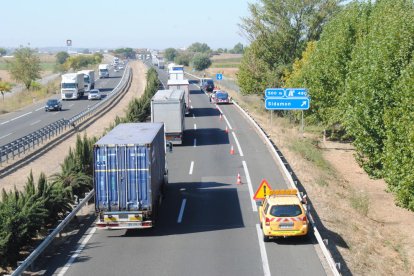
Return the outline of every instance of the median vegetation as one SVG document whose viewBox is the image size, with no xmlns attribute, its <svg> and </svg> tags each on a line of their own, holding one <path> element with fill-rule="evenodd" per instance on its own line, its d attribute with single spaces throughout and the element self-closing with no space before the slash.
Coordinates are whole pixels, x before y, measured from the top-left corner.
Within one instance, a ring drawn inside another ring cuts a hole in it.
<svg viewBox="0 0 414 276">
<path fill-rule="evenodd" d="M 68 154 L 61 165 L 61 171 L 48 177 L 43 172 L 36 182 L 33 178 L 32 172 L 28 177 L 24 189 L 20 191 L 5 191 L 3 188 L 0 203 L 0 266 L 4 268 L 16 265 L 17 261 L 22 259 L 21 253 L 31 251 L 36 244 L 47 234 L 47 229 L 54 228 L 60 220 L 64 218 L 72 209 L 73 204 L 93 188 L 92 176 L 93 172 L 93 146 L 97 140 L 96 136 L 89 138 L 86 134 L 82 137 L 78 134 L 75 149 L 69 149 Z M 146 120 L 150 113 L 150 100 L 159 88 L 159 82 L 157 72 L 153 69 L 149 69 L 147 75 L 147 83 L 143 97 L 130 101 L 125 117 L 116 119 L 111 128 L 120 123 L 127 122 L 141 122 Z"/>
</svg>

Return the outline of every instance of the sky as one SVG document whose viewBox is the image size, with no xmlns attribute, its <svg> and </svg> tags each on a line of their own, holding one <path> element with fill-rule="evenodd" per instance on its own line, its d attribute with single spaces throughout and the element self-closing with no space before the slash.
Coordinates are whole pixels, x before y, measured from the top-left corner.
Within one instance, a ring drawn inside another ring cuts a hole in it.
<svg viewBox="0 0 414 276">
<path fill-rule="evenodd" d="M 238 25 L 241 21 L 241 17 L 249 17 L 248 3 L 257 2 L 253 0 L 119 0 L 115 1 L 103 0 L 73 0 L 69 1 L 51 0 L 9 0 L 1 2 L 0 35 L 0 47 L 17 47 L 21 45 L 33 47 L 55 47 L 66 46 L 66 40 L 71 39 L 73 48 L 116 48 L 125 47 L 163 49 L 171 47 L 176 48 L 187 47 L 195 42 L 207 43 L 212 49 L 223 48 L 232 48 L 236 43 L 248 44 L 246 37 L 242 35 Z"/>
</svg>

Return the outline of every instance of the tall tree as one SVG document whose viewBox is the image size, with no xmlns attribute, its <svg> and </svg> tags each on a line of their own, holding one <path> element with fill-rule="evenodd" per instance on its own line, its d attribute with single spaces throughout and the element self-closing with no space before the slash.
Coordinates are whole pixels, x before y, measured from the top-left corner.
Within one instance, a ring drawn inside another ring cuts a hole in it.
<svg viewBox="0 0 414 276">
<path fill-rule="evenodd" d="M 205 43 L 196 42 L 192 44 L 187 48 L 187 51 L 192 52 L 208 53 L 211 52 L 211 48 Z"/>
<path fill-rule="evenodd" d="M 170 61 L 174 61 L 175 58 L 178 54 L 177 50 L 173 48 L 167 48 L 164 52 L 164 56 L 166 59 L 166 60 Z"/>
<path fill-rule="evenodd" d="M 6 55 L 7 52 L 6 49 L 0 47 L 0 56 L 2 56 Z"/>
<path fill-rule="evenodd" d="M 67 52 L 63 51 L 56 53 L 56 62 L 59 64 L 64 64 L 68 58 L 69 56 L 69 54 Z"/>
<path fill-rule="evenodd" d="M 192 59 L 191 62 L 191 63 L 195 70 L 201 71 L 206 69 L 211 65 L 211 61 L 208 54 L 202 53 L 196 53 Z"/>
<path fill-rule="evenodd" d="M 13 79 L 24 84 L 27 90 L 31 87 L 32 82 L 41 77 L 40 72 L 41 74 L 40 60 L 33 50 L 27 47 L 23 47 L 25 48 L 20 48 L 15 51 L 13 60 L 9 62 L 9 72 Z"/>
</svg>

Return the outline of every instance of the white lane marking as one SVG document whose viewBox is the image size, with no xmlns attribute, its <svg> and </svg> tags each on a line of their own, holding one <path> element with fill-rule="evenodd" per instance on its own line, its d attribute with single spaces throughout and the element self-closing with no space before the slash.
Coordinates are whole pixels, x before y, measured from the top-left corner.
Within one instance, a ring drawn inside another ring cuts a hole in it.
<svg viewBox="0 0 414 276">
<path fill-rule="evenodd" d="M 9 133 L 9 134 L 4 135 L 0 137 L 0 139 L 2 139 L 12 134 L 13 133 Z"/>
<path fill-rule="evenodd" d="M 220 107 L 216 104 L 216 106 L 215 104 L 216 108 L 221 112 L 219 113 L 223 113 L 223 112 Z"/>
<path fill-rule="evenodd" d="M 30 126 L 34 125 L 42 121 L 40 120 L 38 120 L 30 124 Z"/>
<path fill-rule="evenodd" d="M 11 122 L 10 121 L 9 119 L 8 121 L 6 121 L 0 124 L 1 125 Z"/>
<path fill-rule="evenodd" d="M 194 166 L 194 161 L 191 161 L 190 170 L 189 169 L 189 174 L 192 175 Z"/>
<path fill-rule="evenodd" d="M 41 107 L 37 109 L 34 111 L 38 111 L 44 109 L 44 107 Z"/>
<path fill-rule="evenodd" d="M 195 114 L 193 114 L 193 119 L 195 119 Z"/>
<path fill-rule="evenodd" d="M 197 130 L 197 127 L 195 123 L 194 125 L 194 129 Z"/>
<path fill-rule="evenodd" d="M 196 147 L 196 146 L 197 142 L 196 144 L 197 140 L 195 137 L 194 142 L 194 147 Z"/>
<path fill-rule="evenodd" d="M 232 130 L 232 126 L 230 124 L 226 116 L 227 115 L 222 115 L 222 116 L 225 120 L 230 130 Z"/>
<path fill-rule="evenodd" d="M 71 107 L 75 104 L 70 104 L 69 107 Z"/>
<path fill-rule="evenodd" d="M 265 276 L 271 276 L 268 260 L 267 254 L 264 242 L 262 238 L 262 231 L 259 224 L 256 224 L 256 228 L 259 242 L 260 252 L 262 261 L 263 271 Z"/>
<path fill-rule="evenodd" d="M 193 109 L 193 106 L 191 104 L 190 108 Z"/>
<path fill-rule="evenodd" d="M 32 111 L 27 113 L 26 113 L 19 116 L 11 119 L 0 124 L 5 124 L 18 119 L 28 115 L 32 113 Z"/>
<path fill-rule="evenodd" d="M 180 212 L 177 220 L 177 223 L 181 223 L 182 221 L 182 219 L 186 203 L 186 199 L 183 199 L 181 206 Z"/>
<path fill-rule="evenodd" d="M 96 227 L 94 227 L 87 235 L 81 243 L 75 252 L 68 261 L 63 268 L 59 271 L 58 276 L 63 276 L 67 271 L 70 267 L 71 265 L 76 259 L 80 254 L 86 245 L 87 243 L 95 232 L 96 231 Z"/>
<path fill-rule="evenodd" d="M 257 209 L 257 206 L 255 200 L 253 199 L 254 195 L 252 185 L 250 175 L 247 166 L 246 161 L 243 160 L 242 162 L 248 186 L 249 193 L 250 195 L 250 199 L 252 206 L 253 211 L 255 212 L 259 211 Z"/>
<path fill-rule="evenodd" d="M 238 148 L 238 150 L 240 154 L 240 156 L 244 156 L 244 155 L 239 142 L 235 133 L 233 131 L 232 133 L 234 138 L 237 146 Z"/>
</svg>

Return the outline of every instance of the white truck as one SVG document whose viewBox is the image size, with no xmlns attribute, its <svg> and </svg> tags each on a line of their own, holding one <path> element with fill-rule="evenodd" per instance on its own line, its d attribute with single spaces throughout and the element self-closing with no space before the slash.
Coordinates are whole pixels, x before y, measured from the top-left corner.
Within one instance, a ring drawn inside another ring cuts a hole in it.
<svg viewBox="0 0 414 276">
<path fill-rule="evenodd" d="M 184 99 L 185 94 L 183 90 L 158 90 L 156 94 L 152 97 L 151 102 L 151 123 L 160 122 L 164 123 L 166 140 L 175 144 L 182 144 L 184 131 L 185 127 L 185 115 L 186 105 Z"/>
<path fill-rule="evenodd" d="M 109 64 L 100 64 L 98 68 L 99 70 L 99 78 L 109 78 Z"/>
<path fill-rule="evenodd" d="M 172 80 L 184 80 L 184 66 L 182 65 L 170 64 L 168 67 L 169 79 Z"/>
<path fill-rule="evenodd" d="M 84 94 L 85 89 L 84 82 L 84 74 L 82 73 L 68 73 L 70 74 L 66 74 L 62 75 L 61 86 L 61 99 L 64 100 L 73 99 L 77 99 L 81 98 Z"/>
<path fill-rule="evenodd" d="M 89 91 L 93 89 L 94 89 L 95 83 L 95 71 L 93 70 L 83 70 L 78 72 L 79 73 L 83 73 L 84 75 L 84 83 L 85 91 Z"/>
<path fill-rule="evenodd" d="M 186 107 L 185 112 L 185 114 L 189 114 L 190 107 L 189 104 L 189 93 L 190 95 L 189 86 L 189 81 L 186 79 L 169 79 L 167 82 L 167 88 L 171 90 L 183 90 L 184 92 L 184 98 Z"/>
</svg>

